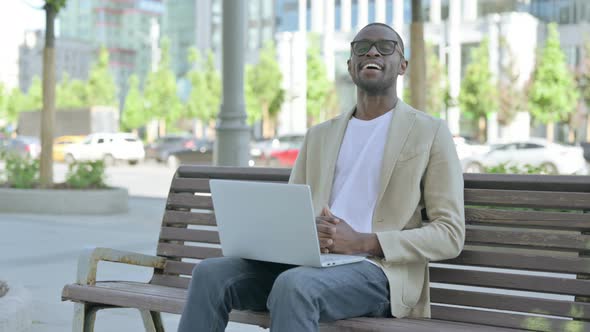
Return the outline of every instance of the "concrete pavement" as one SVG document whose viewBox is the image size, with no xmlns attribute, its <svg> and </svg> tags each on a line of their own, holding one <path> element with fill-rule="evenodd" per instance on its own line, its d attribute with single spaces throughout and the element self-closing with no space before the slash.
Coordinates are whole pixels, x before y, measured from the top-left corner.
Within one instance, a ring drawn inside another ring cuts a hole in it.
<svg viewBox="0 0 590 332">
<path fill-rule="evenodd" d="M 32 332 L 54 332 L 71 331 L 71 324 L 73 313 L 73 302 L 61 302 L 61 290 L 64 285 L 75 281 L 77 258 L 82 248 L 90 246 L 101 246 L 155 255 L 160 225 L 165 203 L 165 198 L 131 197 L 129 203 L 129 213 L 106 216 L 65 216 L 22 214 L 0 214 L 0 279 L 5 279 L 11 284 L 21 284 L 33 294 L 33 323 Z M 138 311 L 129 309 L 101 310 L 97 316 L 95 332 L 144 331 L 141 319 Z M 132 267 L 113 263 L 99 263 L 98 280 L 123 280 L 146 281 L 150 276 L 149 269 Z M 179 315 L 164 314 L 163 319 L 167 331 L 176 331 Z M 231 323 L 226 331 L 239 332 L 264 331 L 260 328 Z"/>
</svg>

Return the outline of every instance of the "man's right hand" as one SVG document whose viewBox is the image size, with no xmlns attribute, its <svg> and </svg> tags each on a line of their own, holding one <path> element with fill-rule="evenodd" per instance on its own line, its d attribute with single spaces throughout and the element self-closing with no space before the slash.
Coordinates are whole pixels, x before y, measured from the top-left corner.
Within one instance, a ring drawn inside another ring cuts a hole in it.
<svg viewBox="0 0 590 332">
<path fill-rule="evenodd" d="M 337 218 L 332 214 L 328 207 L 324 207 L 321 212 L 320 216 L 316 217 L 316 224 L 319 242 L 320 249 L 321 253 L 329 253 L 334 243 L 332 237 L 337 228 L 331 226 L 338 222 Z"/>
</svg>

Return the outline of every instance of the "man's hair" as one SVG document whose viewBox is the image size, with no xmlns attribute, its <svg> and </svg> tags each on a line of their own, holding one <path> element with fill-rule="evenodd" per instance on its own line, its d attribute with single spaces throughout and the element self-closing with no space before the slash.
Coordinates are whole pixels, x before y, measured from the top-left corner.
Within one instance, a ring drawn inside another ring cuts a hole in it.
<svg viewBox="0 0 590 332">
<path fill-rule="evenodd" d="M 360 30 L 362 30 L 371 26 L 380 26 L 385 27 L 390 30 L 396 35 L 399 40 L 399 45 L 402 51 L 402 55 L 405 53 L 404 44 L 403 40 L 397 31 L 396 31 L 390 26 L 384 23 L 378 22 L 374 22 L 368 24 Z"/>
</svg>

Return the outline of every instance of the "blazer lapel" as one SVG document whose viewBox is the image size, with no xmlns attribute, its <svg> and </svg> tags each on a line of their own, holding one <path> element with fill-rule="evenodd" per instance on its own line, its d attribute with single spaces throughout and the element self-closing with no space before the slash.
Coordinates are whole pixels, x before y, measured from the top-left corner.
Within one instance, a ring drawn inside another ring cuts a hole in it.
<svg viewBox="0 0 590 332">
<path fill-rule="evenodd" d="M 335 168 L 339 153 L 346 130 L 348 123 L 356 108 L 355 107 L 333 120 L 332 127 L 327 133 L 324 140 L 322 140 L 325 145 L 326 149 L 321 149 L 326 152 L 325 158 L 326 162 L 325 166 L 326 170 L 325 176 L 322 177 L 322 188 L 325 188 L 324 192 L 325 194 L 323 201 L 327 204 L 329 204 L 335 172 Z"/>
<path fill-rule="evenodd" d="M 410 110 L 410 107 L 402 101 L 400 99 L 393 111 L 392 117 L 387 139 L 384 150 L 382 164 L 379 181 L 380 187 L 376 206 L 378 206 L 382 198 L 400 154 L 405 144 L 411 130 L 414 124 L 416 114 Z"/>
</svg>

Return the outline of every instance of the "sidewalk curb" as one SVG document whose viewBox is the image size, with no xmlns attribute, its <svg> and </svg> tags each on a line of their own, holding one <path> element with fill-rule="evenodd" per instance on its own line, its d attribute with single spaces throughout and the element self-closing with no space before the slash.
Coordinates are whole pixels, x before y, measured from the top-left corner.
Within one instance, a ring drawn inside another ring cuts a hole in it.
<svg viewBox="0 0 590 332">
<path fill-rule="evenodd" d="M 10 288 L 4 297 L 0 298 L 0 332 L 25 332 L 30 330 L 32 323 L 32 294 L 26 289 L 19 285 L 9 285 Z"/>
</svg>

